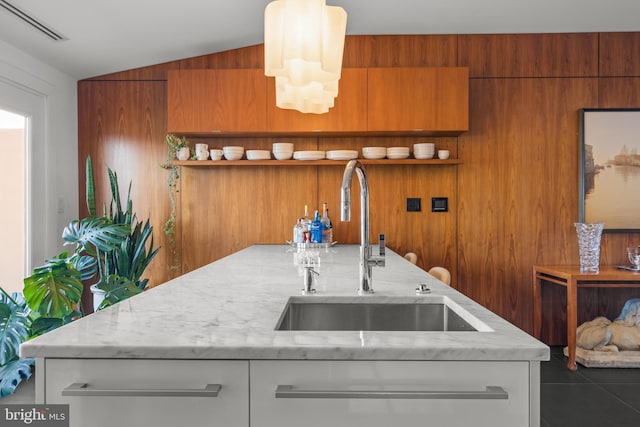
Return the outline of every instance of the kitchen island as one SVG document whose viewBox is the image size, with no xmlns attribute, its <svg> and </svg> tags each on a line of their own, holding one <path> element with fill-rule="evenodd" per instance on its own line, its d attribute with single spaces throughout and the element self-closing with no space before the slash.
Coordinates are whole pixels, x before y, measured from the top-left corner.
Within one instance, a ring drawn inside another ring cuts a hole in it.
<svg viewBox="0 0 640 427">
<path fill-rule="evenodd" d="M 422 425 L 427 417 L 437 425 L 539 426 L 539 361 L 550 359 L 548 347 L 389 250 L 385 267 L 373 269 L 373 295 L 357 297 L 359 246 L 339 245 L 318 251 L 316 294 L 301 297 L 303 270 L 295 249 L 285 245 L 255 245 L 225 258 L 21 345 L 21 355 L 36 358 L 37 374 L 36 399 L 38 403 L 69 403 L 71 425 L 115 425 L 117 416 L 124 425 L 173 425 L 186 422 L 190 425 L 232 426 L 345 425 L 389 426 L 393 423 L 405 426 Z M 276 325 L 292 296 L 320 301 L 328 297 L 341 296 L 380 302 L 410 299 L 439 298 L 453 304 L 476 331 L 276 331 Z M 432 290 L 428 295 L 416 295 L 415 287 L 422 283 Z"/>
</svg>

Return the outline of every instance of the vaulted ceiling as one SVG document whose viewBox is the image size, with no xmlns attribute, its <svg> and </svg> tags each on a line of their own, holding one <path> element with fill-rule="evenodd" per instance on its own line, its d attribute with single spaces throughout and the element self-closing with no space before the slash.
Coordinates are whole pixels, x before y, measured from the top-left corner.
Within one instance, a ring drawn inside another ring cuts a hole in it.
<svg viewBox="0 0 640 427">
<path fill-rule="evenodd" d="M 183 0 L 170 2 L 153 0 L 0 0 L 0 39 L 78 79 L 262 43 L 264 9 L 270 0 Z M 640 31 L 640 0 L 353 0 L 327 0 L 328 5 L 342 6 L 348 13 L 347 33 L 352 35 L 363 34 L 451 34 Z M 65 38 L 61 41 L 54 41 L 29 25 L 9 11 L 14 6 Z"/>
</svg>

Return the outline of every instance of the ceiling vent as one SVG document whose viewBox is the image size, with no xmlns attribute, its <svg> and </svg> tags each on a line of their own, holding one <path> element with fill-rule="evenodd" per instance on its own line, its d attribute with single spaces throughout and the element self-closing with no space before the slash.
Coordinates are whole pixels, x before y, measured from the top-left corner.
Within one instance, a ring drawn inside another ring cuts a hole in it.
<svg viewBox="0 0 640 427">
<path fill-rule="evenodd" d="M 6 10 L 53 41 L 62 41 L 67 40 L 67 38 L 55 30 L 47 26 L 16 6 L 5 0 L 0 0 L 0 7 Z"/>
</svg>

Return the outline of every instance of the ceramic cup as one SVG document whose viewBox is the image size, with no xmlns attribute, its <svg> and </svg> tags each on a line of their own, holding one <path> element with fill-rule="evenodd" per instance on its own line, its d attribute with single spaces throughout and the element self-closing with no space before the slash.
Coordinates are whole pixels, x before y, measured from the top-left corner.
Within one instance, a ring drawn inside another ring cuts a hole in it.
<svg viewBox="0 0 640 427">
<path fill-rule="evenodd" d="M 198 160 L 207 160 L 209 156 L 209 148 L 207 144 L 201 143 L 199 143 L 195 145 L 196 156 Z"/>
<path fill-rule="evenodd" d="M 223 150 L 219 149 L 211 149 L 210 152 L 210 159 L 213 160 L 221 160 L 223 154 Z"/>
<path fill-rule="evenodd" d="M 438 158 L 441 159 L 448 159 L 450 154 L 449 150 L 438 150 Z"/>
<path fill-rule="evenodd" d="M 176 155 L 178 159 L 178 160 L 182 161 L 189 160 L 190 156 L 190 151 L 189 147 L 182 147 L 177 151 Z"/>
</svg>

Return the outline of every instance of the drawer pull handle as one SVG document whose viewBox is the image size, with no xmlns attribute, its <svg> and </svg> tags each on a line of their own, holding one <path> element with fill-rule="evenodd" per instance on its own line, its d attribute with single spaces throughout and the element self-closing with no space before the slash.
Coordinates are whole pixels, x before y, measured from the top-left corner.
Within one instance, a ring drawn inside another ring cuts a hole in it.
<svg viewBox="0 0 640 427">
<path fill-rule="evenodd" d="M 328 390 L 306 389 L 299 388 L 289 385 L 278 385 L 275 392 L 275 398 L 346 398 L 369 399 L 470 399 L 474 400 L 495 399 L 508 399 L 508 393 L 502 387 L 496 386 L 487 386 L 484 391 L 417 391 L 387 390 Z"/>
<path fill-rule="evenodd" d="M 88 383 L 74 383 L 62 390 L 61 395 L 64 396 L 118 396 L 125 397 L 129 396 L 140 397 L 217 397 L 222 387 L 220 384 L 208 384 L 204 389 L 111 389 L 106 389 L 90 388 Z"/>
</svg>

